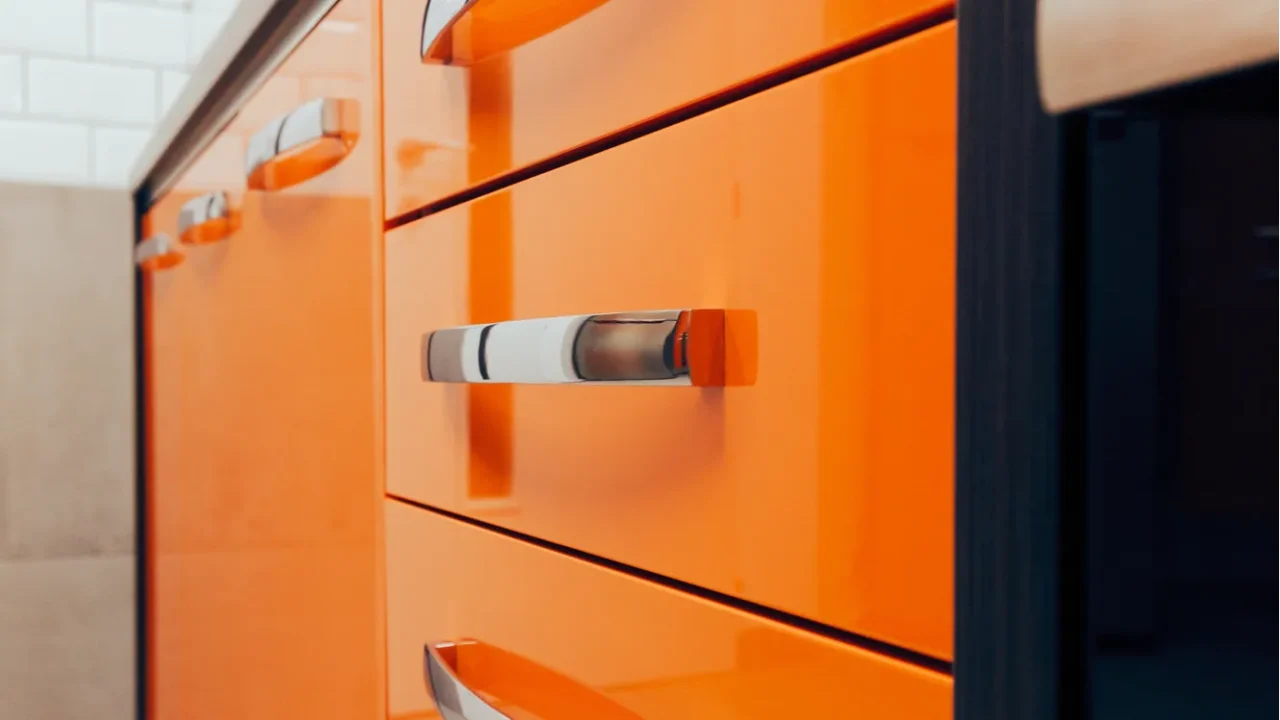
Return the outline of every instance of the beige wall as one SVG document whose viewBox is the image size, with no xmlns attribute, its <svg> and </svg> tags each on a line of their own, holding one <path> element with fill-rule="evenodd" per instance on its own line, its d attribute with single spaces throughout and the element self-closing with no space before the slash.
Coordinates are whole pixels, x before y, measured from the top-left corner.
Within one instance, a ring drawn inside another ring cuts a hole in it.
<svg viewBox="0 0 1280 720">
<path fill-rule="evenodd" d="M 0 183 L 0 718 L 123 720 L 134 716 L 134 388 L 132 362 L 133 327 L 130 200 L 124 191 Z"/>
</svg>

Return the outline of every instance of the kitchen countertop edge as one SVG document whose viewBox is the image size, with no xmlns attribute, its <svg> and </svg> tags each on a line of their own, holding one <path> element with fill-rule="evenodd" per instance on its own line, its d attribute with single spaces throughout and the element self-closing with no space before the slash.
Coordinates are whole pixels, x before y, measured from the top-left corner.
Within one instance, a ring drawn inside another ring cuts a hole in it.
<svg viewBox="0 0 1280 720">
<path fill-rule="evenodd" d="M 129 174 L 128 188 L 145 206 L 165 192 L 176 177 L 234 116 L 240 106 L 333 6 L 338 0 L 243 0 L 226 22 L 190 75 L 181 93 L 162 117 Z"/>
</svg>

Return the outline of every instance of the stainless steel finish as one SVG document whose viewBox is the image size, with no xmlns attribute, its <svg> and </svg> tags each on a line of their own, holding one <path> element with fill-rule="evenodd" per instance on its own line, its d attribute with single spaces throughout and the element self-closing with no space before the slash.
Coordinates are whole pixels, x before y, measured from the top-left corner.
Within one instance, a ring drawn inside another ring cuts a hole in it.
<svg viewBox="0 0 1280 720">
<path fill-rule="evenodd" d="M 420 373 L 423 381 L 448 382 L 466 382 L 466 373 L 463 358 L 463 346 L 467 335 L 460 329 L 437 331 L 423 335 L 420 347 Z"/>
<path fill-rule="evenodd" d="M 181 256 L 176 243 L 166 234 L 156 234 L 135 245 L 134 258 L 136 264 L 141 265 L 149 261 L 168 256 Z"/>
<path fill-rule="evenodd" d="M 226 193 L 218 191 L 205 194 L 190 200 L 181 207 L 178 222 L 178 231 L 180 238 L 189 231 L 212 221 L 230 219 L 231 215 L 230 203 Z"/>
<path fill-rule="evenodd" d="M 724 385 L 725 312 L 718 310 L 668 310 L 554 317 L 441 329 L 425 335 L 420 348 L 422 379 L 435 382 L 472 383 L 484 382 L 530 384 L 591 383 L 619 383 L 649 385 Z M 700 376 L 692 377 L 691 368 L 700 368 Z"/>
<path fill-rule="evenodd" d="M 420 55 L 423 62 L 432 63 L 441 62 L 433 57 L 438 45 L 450 42 L 450 28 L 477 0 L 427 0 L 424 13 L 421 37 Z"/>
<path fill-rule="evenodd" d="M 509 716 L 499 711 L 466 686 L 456 674 L 453 669 L 459 647 L 468 644 L 464 641 L 459 643 L 427 644 L 424 648 L 424 675 L 430 694 L 444 720 L 510 720 Z"/>
<path fill-rule="evenodd" d="M 675 337 L 680 311 L 669 312 L 619 313 L 593 316 L 582 325 L 574 344 L 574 364 L 580 377 L 589 381 L 626 381 L 669 380 L 688 374 L 688 367 L 676 364 L 672 352 L 676 344 Z"/>
<path fill-rule="evenodd" d="M 245 169 L 246 177 L 252 177 L 257 170 L 277 157 L 311 142 L 326 138 L 341 140 L 353 137 L 358 131 L 359 104 L 356 100 L 344 98 L 320 98 L 307 102 L 285 115 L 275 118 L 250 138 L 246 154 Z"/>
<path fill-rule="evenodd" d="M 180 96 L 164 117 L 141 154 L 131 174 L 131 187 L 134 192 L 147 191 L 139 198 L 148 204 L 138 209 L 145 210 L 175 184 L 178 178 L 236 115 L 240 109 L 336 4 L 338 0 L 259 0 L 240 4 L 206 54 L 193 71 Z"/>
</svg>

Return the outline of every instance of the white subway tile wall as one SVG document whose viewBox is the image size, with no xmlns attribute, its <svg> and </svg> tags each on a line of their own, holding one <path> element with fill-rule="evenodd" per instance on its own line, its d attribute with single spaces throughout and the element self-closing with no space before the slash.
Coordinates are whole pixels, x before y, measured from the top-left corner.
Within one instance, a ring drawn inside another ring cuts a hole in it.
<svg viewBox="0 0 1280 720">
<path fill-rule="evenodd" d="M 40 0 L 36 3 L 29 0 L 0 0 L 0 47 L 11 49 L 78 57 L 82 57 L 88 54 L 88 0 Z"/>
<path fill-rule="evenodd" d="M 125 123 L 147 126 L 155 120 L 157 109 L 155 74 L 153 70 L 83 61 L 30 58 L 28 62 L 28 113 L 46 118 Z"/>
<path fill-rule="evenodd" d="M 5 172 L 25 180 L 64 183 L 83 182 L 89 178 L 89 129 L 88 125 L 53 122 L 0 119 L 0 160 Z"/>
<path fill-rule="evenodd" d="M 187 43 L 188 12 L 181 8 L 154 7 L 99 0 L 95 3 L 92 23 L 93 35 L 92 51 L 95 57 L 151 64 L 180 66 L 192 59 L 199 60 L 199 54 L 194 58 L 189 57 Z M 221 16 L 218 16 L 217 29 L 221 27 Z"/>
<path fill-rule="evenodd" d="M 128 181 L 128 175 L 137 156 L 150 137 L 150 131 L 103 127 L 93 129 L 94 169 L 96 174 L 105 184 L 122 185 Z"/>
<path fill-rule="evenodd" d="M 15 113 L 21 112 L 24 104 L 23 99 L 23 60 L 21 56 L 13 54 L 0 54 L 0 112 Z"/>
<path fill-rule="evenodd" d="M 221 29 L 223 17 L 220 13 L 201 10 L 193 8 L 187 16 L 187 33 L 186 40 L 188 51 L 188 60 L 194 65 Z"/>
<path fill-rule="evenodd" d="M 154 125 L 180 93 L 189 75 L 240 0 L 0 0 L 0 180 L 121 187 Z"/>
<path fill-rule="evenodd" d="M 179 95 L 189 78 L 188 73 L 166 70 L 161 72 L 161 114 L 167 111 Z"/>
</svg>

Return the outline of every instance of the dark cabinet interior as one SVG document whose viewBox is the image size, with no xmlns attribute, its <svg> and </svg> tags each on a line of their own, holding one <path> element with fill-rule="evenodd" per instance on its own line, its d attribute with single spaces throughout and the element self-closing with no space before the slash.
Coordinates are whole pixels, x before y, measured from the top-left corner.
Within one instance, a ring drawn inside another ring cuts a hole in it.
<svg viewBox="0 0 1280 720">
<path fill-rule="evenodd" d="M 1274 718 L 1277 694 L 1278 503 L 1278 387 L 1277 184 L 1278 128 L 1273 94 L 1268 108 L 1168 106 L 1090 112 L 1087 121 L 1084 374 L 1084 596 L 1089 707 L 1093 718 Z"/>
</svg>

